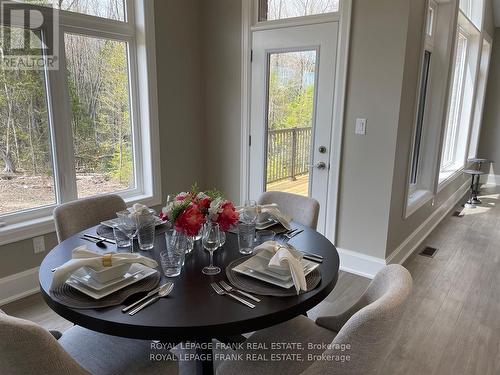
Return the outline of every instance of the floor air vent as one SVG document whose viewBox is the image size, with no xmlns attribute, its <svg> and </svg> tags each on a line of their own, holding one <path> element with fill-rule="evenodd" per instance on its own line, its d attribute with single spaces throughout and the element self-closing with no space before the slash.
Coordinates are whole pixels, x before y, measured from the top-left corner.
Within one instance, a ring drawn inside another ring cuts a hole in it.
<svg viewBox="0 0 500 375">
<path fill-rule="evenodd" d="M 438 250 L 439 249 L 431 247 L 427 247 L 423 249 L 421 253 L 420 251 L 420 255 L 425 256 L 431 258 L 435 257 L 434 256 Z"/>
</svg>

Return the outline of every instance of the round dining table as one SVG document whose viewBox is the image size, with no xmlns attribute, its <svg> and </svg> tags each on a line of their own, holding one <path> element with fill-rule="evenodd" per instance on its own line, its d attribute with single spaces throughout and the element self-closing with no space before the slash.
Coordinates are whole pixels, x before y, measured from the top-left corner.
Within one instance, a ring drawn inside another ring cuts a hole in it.
<svg viewBox="0 0 500 375">
<path fill-rule="evenodd" d="M 133 316 L 122 312 L 123 307 L 143 297 L 144 293 L 129 297 L 122 305 L 97 309 L 77 309 L 68 307 L 52 298 L 50 292 L 52 277 L 51 270 L 72 259 L 72 249 L 85 244 L 89 249 L 104 252 L 118 251 L 114 244 L 107 244 L 107 249 L 100 249 L 95 244 L 82 239 L 83 234 L 96 235 L 96 227 L 90 228 L 63 241 L 47 254 L 41 265 L 39 272 L 39 281 L 43 297 L 49 307 L 62 317 L 79 326 L 101 333 L 128 338 L 150 340 L 158 340 L 169 343 L 189 342 L 198 344 L 206 353 L 198 364 L 198 372 L 209 374 L 213 373 L 213 368 L 211 348 L 212 339 L 223 340 L 272 326 L 304 314 L 325 299 L 335 287 L 338 278 L 339 266 L 339 255 L 333 244 L 326 238 L 316 231 L 293 222 L 291 227 L 303 229 L 302 233 L 292 238 L 289 243 L 301 250 L 320 255 L 324 258 L 320 266 L 321 280 L 315 289 L 299 295 L 287 297 L 258 296 L 261 302 L 255 303 L 256 307 L 251 309 L 227 296 L 218 295 L 209 284 L 222 280 L 228 281 L 225 272 L 226 266 L 236 259 L 242 257 L 238 250 L 238 240 L 236 234 L 228 232 L 226 243 L 214 253 L 214 264 L 221 267 L 222 272 L 214 277 L 202 274 L 202 268 L 209 263 L 209 254 L 201 248 L 200 240 L 191 253 L 187 255 L 185 264 L 180 275 L 173 278 L 162 277 L 161 284 L 171 280 L 175 285 L 170 295 L 149 306 Z M 160 233 L 156 236 L 154 249 L 140 254 L 153 258 L 160 264 L 160 252 L 166 248 L 165 235 Z"/>
</svg>

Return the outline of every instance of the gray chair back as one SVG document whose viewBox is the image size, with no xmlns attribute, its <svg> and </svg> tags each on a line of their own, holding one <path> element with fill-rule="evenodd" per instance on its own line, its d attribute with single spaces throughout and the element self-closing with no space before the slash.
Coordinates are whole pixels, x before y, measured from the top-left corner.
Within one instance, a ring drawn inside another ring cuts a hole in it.
<svg viewBox="0 0 500 375">
<path fill-rule="evenodd" d="M 390 265 L 381 270 L 376 276 L 360 299 L 347 311 L 339 316 L 319 318 L 316 323 L 321 326 L 339 332 L 332 343 L 332 349 L 325 351 L 326 355 L 344 356 L 343 361 L 341 356 L 338 361 L 317 361 L 305 371 L 302 375 L 316 375 L 329 373 L 342 374 L 368 374 L 377 373 L 379 366 L 388 354 L 393 336 L 412 288 L 412 278 L 409 272 L 403 267 L 399 265 Z M 351 347 L 346 349 L 346 344 Z"/>
<path fill-rule="evenodd" d="M 259 205 L 275 203 L 279 206 L 280 211 L 285 214 L 292 217 L 294 221 L 309 227 L 313 229 L 317 228 L 318 219 L 320 206 L 318 201 L 314 199 L 295 194 L 283 192 L 265 192 L 259 197 L 258 202 Z"/>
<path fill-rule="evenodd" d="M 23 375 L 27 374 L 48 375 L 56 374 L 61 375 L 89 375 L 89 373 L 85 370 L 67 353 L 50 333 L 41 327 L 31 322 L 6 315 L 0 309 L 0 373 L 3 375 Z"/>
<path fill-rule="evenodd" d="M 116 213 L 127 208 L 123 199 L 116 195 L 101 196 L 83 199 L 63 204 L 56 208 L 53 212 L 58 240 L 60 242 L 83 230 L 96 225 L 103 221 L 111 219 L 116 217 Z"/>
</svg>

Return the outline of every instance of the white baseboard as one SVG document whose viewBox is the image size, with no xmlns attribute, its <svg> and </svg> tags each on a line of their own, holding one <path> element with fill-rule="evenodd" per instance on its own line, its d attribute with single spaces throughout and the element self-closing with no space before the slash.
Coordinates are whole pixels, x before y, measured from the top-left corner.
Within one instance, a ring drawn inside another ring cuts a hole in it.
<svg viewBox="0 0 500 375">
<path fill-rule="evenodd" d="M 0 306 L 4 305 L 17 300 L 39 292 L 39 284 L 38 275 L 39 267 L 38 267 L 15 274 L 0 279 Z"/>
<path fill-rule="evenodd" d="M 386 259 L 387 264 L 403 264 L 406 259 L 417 250 L 420 245 L 436 227 L 461 200 L 469 189 L 469 182 L 466 182 L 435 211 L 392 253 Z"/>
<path fill-rule="evenodd" d="M 368 278 L 373 279 L 376 273 L 382 269 L 386 264 L 385 260 L 383 259 L 367 255 L 349 250 L 337 248 L 340 258 L 340 270 Z"/>
</svg>

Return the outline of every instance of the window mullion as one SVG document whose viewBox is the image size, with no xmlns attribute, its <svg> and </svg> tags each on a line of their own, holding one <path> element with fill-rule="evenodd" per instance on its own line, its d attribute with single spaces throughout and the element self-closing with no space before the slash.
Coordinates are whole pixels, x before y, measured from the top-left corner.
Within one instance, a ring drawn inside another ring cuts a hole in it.
<svg viewBox="0 0 500 375">
<path fill-rule="evenodd" d="M 53 142 L 55 165 L 55 178 L 57 186 L 58 203 L 62 203 L 77 199 L 76 177 L 74 153 L 71 122 L 71 109 L 67 84 L 64 42 L 64 31 L 62 26 L 59 31 L 59 44 L 58 48 L 59 60 L 59 69 L 49 71 L 49 93 L 51 113 L 51 123 L 53 135 Z"/>
</svg>

